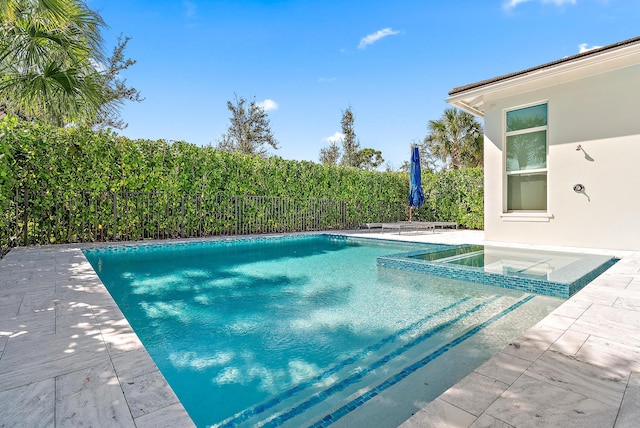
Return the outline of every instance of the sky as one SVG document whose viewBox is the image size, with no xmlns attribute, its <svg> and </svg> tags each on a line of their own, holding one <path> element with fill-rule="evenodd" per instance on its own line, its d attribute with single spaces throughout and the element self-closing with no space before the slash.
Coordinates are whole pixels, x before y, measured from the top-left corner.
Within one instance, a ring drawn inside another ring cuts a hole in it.
<svg viewBox="0 0 640 428">
<path fill-rule="evenodd" d="M 145 99 L 142 103 L 125 103 L 120 115 L 130 125 L 117 133 L 132 138 L 184 141 L 198 145 L 215 145 L 227 128 L 230 116 L 226 102 L 241 97 L 258 102 L 267 110 L 271 128 L 281 148 L 270 152 L 285 159 L 318 161 L 320 149 L 340 136 L 340 121 L 344 110 L 351 107 L 355 117 L 354 129 L 361 146 L 380 150 L 387 164 L 395 169 L 410 157 L 410 144 L 424 140 L 429 120 L 438 120 L 449 106 L 445 100 L 450 89 L 550 62 L 593 48 L 640 36 L 640 0 L 238 0 L 87 0 L 87 4 L 101 15 L 108 26 L 103 32 L 105 52 L 110 53 L 119 35 L 132 37 L 124 54 L 138 62 L 120 75 L 139 91 Z"/>
</svg>

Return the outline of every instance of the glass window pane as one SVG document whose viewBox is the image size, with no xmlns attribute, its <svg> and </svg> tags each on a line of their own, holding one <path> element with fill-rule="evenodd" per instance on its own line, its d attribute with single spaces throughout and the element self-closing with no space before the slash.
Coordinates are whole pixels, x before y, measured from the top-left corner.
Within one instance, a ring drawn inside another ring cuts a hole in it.
<svg viewBox="0 0 640 428">
<path fill-rule="evenodd" d="M 506 151 L 507 161 L 507 171 L 514 171 L 546 168 L 546 131 L 535 132 L 510 136 L 507 137 Z"/>
<path fill-rule="evenodd" d="M 506 117 L 506 131 L 508 132 L 531 128 L 541 126 L 547 126 L 547 104 L 539 105 L 507 112 Z"/>
<path fill-rule="evenodd" d="M 507 210 L 539 210 L 546 211 L 547 207 L 547 173 L 534 173 L 532 174 L 525 174 L 509 175 L 507 181 Z"/>
</svg>

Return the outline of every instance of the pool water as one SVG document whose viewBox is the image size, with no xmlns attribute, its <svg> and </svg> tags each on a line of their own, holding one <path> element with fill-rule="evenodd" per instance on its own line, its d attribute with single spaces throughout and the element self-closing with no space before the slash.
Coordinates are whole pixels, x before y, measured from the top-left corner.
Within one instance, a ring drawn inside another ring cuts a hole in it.
<svg viewBox="0 0 640 428">
<path fill-rule="evenodd" d="M 348 238 L 325 235 L 307 235 L 294 237 L 223 240 L 184 244 L 146 245 L 87 250 L 85 254 L 197 426 L 299 426 L 358 425 L 397 426 L 425 403 L 429 402 L 562 303 L 562 299 L 376 266 L 376 257 L 443 246 Z"/>
</svg>

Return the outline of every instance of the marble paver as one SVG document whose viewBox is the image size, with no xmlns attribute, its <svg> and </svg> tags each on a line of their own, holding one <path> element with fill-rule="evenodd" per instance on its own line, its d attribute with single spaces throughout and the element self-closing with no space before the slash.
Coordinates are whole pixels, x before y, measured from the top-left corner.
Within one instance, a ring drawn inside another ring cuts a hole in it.
<svg viewBox="0 0 640 428">
<path fill-rule="evenodd" d="M 618 410 L 618 406 L 612 406 L 590 398 L 582 394 L 572 392 L 562 387 L 549 384 L 549 383 L 529 376 L 523 375 L 487 409 L 486 413 L 515 427 L 569 427 L 582 428 L 591 427 L 595 428 L 610 427 L 614 424 Z"/>
<path fill-rule="evenodd" d="M 437 398 L 415 414 L 413 417 L 406 421 L 401 426 L 404 428 L 417 428 L 422 427 L 447 428 L 468 427 L 476 420 L 476 416 L 469 413 L 456 406 L 451 404 L 440 398 Z"/>
<path fill-rule="evenodd" d="M 194 426 L 186 412 L 80 250 L 80 246 L 62 246 L 15 248 L 0 261 L 0 427 L 137 427 L 186 427 Z"/>
<path fill-rule="evenodd" d="M 133 416 L 138 417 L 158 410 L 171 405 L 179 403 L 178 399 L 171 389 L 159 370 L 130 379 L 122 384 L 123 389 L 127 397 Z"/>
<path fill-rule="evenodd" d="M 103 384 L 95 388 L 86 388 L 74 394 L 56 398 L 56 426 L 63 427 L 67 426 L 78 427 L 119 427 L 123 425 L 123 421 L 127 421 L 131 416 L 124 394 L 118 383 Z M 96 401 L 101 404 L 96 406 Z"/>
<path fill-rule="evenodd" d="M 559 352 L 565 355 L 575 355 L 584 345 L 589 337 L 589 335 L 584 333 L 577 332 L 571 331 L 565 331 L 562 335 L 558 340 L 553 343 L 549 349 L 553 351 Z"/>
<path fill-rule="evenodd" d="M 581 361 L 574 357 L 568 356 L 555 352 L 546 352 L 529 367 L 525 373 L 526 375 L 586 396 L 614 407 L 619 407 L 623 397 L 629 377 L 629 373 L 622 373 L 614 369 L 609 369 L 592 365 L 588 363 Z"/>
<path fill-rule="evenodd" d="M 2 405 L 0 415 L 0 427 L 15 427 L 22 426 L 45 427 L 54 427 L 55 407 L 55 381 L 52 377 L 43 381 L 26 384 L 15 388 L 7 389 L 0 389 L 0 402 Z"/>
<path fill-rule="evenodd" d="M 480 415 L 499 397 L 508 389 L 509 385 L 475 372 L 467 376 L 457 384 L 441 395 L 441 399 L 457 407 L 464 409 L 468 412 L 476 416 Z"/>
<path fill-rule="evenodd" d="M 177 403 L 172 405 L 164 407 L 158 410 L 139 417 L 135 420 L 137 428 L 169 428 L 188 427 L 193 424 L 180 403 Z"/>
<path fill-rule="evenodd" d="M 627 387 L 624 399 L 621 406 L 616 425 L 616 428 L 628 428 L 637 427 L 640 414 L 640 373 L 636 372 L 631 374 L 631 378 Z"/>
<path fill-rule="evenodd" d="M 531 361 L 528 361 L 515 356 L 500 352 L 476 369 L 475 372 L 509 385 L 516 381 L 519 376 L 531 365 Z"/>
<path fill-rule="evenodd" d="M 52 427 L 75 426 L 161 427 L 186 427 L 194 425 L 80 250 L 80 244 L 13 249 L 0 263 L 0 427 L 27 426 Z M 619 262 L 488 361 L 403 423 L 402 427 L 589 427 L 620 428 L 635 427 L 640 417 L 640 253 L 603 251 L 621 258 Z M 363 233 L 357 236 L 451 244 L 469 243 L 483 244 L 483 233 L 475 231 L 440 231 L 414 235 Z"/>
</svg>

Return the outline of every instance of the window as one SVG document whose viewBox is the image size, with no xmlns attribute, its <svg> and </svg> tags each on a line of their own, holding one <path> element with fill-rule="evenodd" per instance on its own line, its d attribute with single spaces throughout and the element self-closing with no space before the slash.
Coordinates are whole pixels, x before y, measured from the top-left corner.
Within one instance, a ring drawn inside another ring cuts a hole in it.
<svg viewBox="0 0 640 428">
<path fill-rule="evenodd" d="M 547 103 L 506 112 L 506 164 L 507 186 L 507 211 L 547 211 Z"/>
</svg>

